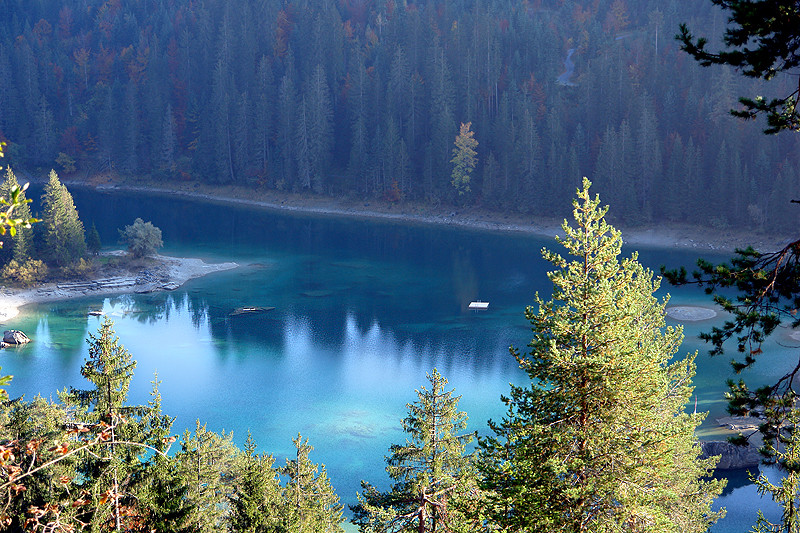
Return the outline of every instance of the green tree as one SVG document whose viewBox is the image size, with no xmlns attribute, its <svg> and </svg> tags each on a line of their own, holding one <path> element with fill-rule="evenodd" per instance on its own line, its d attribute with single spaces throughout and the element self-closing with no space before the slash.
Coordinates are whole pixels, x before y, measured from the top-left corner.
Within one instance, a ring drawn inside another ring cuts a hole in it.
<svg viewBox="0 0 800 533">
<path fill-rule="evenodd" d="M 473 137 L 475 133 L 470 130 L 471 126 L 471 122 L 461 123 L 460 131 L 455 140 L 455 147 L 452 152 L 453 157 L 450 162 L 454 165 L 451 175 L 452 179 L 451 183 L 458 192 L 459 196 L 471 191 L 470 184 L 471 176 L 477 164 L 477 154 L 476 149 L 478 145 L 478 141 Z"/>
<path fill-rule="evenodd" d="M 44 242 L 47 258 L 59 266 L 66 266 L 74 263 L 86 256 L 86 244 L 83 224 L 80 220 L 71 195 L 66 188 L 59 180 L 55 171 L 51 170 L 48 183 L 45 187 L 42 197 L 42 220 L 44 228 Z"/>
<path fill-rule="evenodd" d="M 232 442 L 233 434 L 218 434 L 208 430 L 206 426 L 197 421 L 194 433 L 185 432 L 181 440 L 181 450 L 175 456 L 181 477 L 189 488 L 186 498 L 191 506 L 190 522 L 196 531 L 205 532 L 218 531 L 223 526 L 228 500 L 227 496 L 234 491 L 234 483 L 238 469 L 236 464 L 237 450 Z"/>
<path fill-rule="evenodd" d="M 467 414 L 457 409 L 460 396 L 453 396 L 453 391 L 444 390 L 448 381 L 435 370 L 428 377 L 430 389 L 423 387 L 417 391 L 418 401 L 407 404 L 408 415 L 403 421 L 403 429 L 409 437 L 404 445 L 391 445 L 386 471 L 394 482 L 389 492 L 383 493 L 367 482 L 362 481 L 363 492 L 359 496 L 359 504 L 352 508 L 354 515 L 352 520 L 362 532 L 438 532 L 475 531 L 477 527 L 467 516 L 466 505 L 477 503 L 477 497 L 472 456 L 465 454 L 466 446 L 472 441 L 473 435 L 462 433 L 466 427 Z"/>
<path fill-rule="evenodd" d="M 273 467 L 273 456 L 256 454 L 256 446 L 251 435 L 248 434 L 244 452 L 241 458 L 243 462 L 242 470 L 234 485 L 230 498 L 230 520 L 231 531 L 238 533 L 266 533 L 288 531 L 281 527 L 281 493 L 277 475 Z M 308 531 L 325 531 L 313 529 Z"/>
<path fill-rule="evenodd" d="M 800 6 L 795 0 L 710 0 L 714 4 L 729 13 L 729 24 L 722 39 L 727 49 L 716 53 L 706 51 L 707 39 L 694 37 L 684 23 L 680 27 L 680 33 L 676 37 L 681 43 L 681 47 L 705 67 L 716 64 L 733 66 L 746 76 L 771 81 L 779 72 L 790 72 L 800 66 Z M 767 99 L 762 96 L 751 98 L 743 97 L 739 99 L 744 109 L 730 111 L 733 115 L 743 118 L 753 118 L 759 114 L 766 114 L 768 126 L 764 133 L 775 133 L 785 130 L 800 131 L 800 113 L 797 107 L 800 85 L 797 90 L 784 97 Z"/>
<path fill-rule="evenodd" d="M 89 346 L 88 357 L 81 369 L 81 375 L 93 386 L 88 389 L 72 388 L 59 394 L 62 400 L 69 408 L 76 410 L 75 416 L 80 422 L 104 428 L 106 433 L 98 450 L 87 451 L 81 455 L 78 467 L 80 475 L 85 479 L 84 487 L 92 502 L 80 519 L 97 527 L 109 527 L 120 531 L 126 521 L 139 516 L 135 509 L 137 504 L 132 488 L 132 479 L 146 450 L 138 444 L 147 442 L 147 431 L 141 418 L 148 410 L 144 407 L 127 405 L 127 395 L 136 364 L 131 355 L 121 344 L 113 329 L 113 322 L 106 316 L 96 335 L 90 333 L 88 341 Z"/>
<path fill-rule="evenodd" d="M 4 251 L 3 255 L 8 254 L 19 263 L 23 263 L 30 258 L 33 245 L 32 240 L 33 236 L 31 224 L 32 218 L 25 192 L 28 186 L 20 187 L 16 177 L 9 166 L 6 170 L 6 177 L 0 188 L 0 199 L 7 199 L 6 202 L 11 201 L 7 206 L 7 211 L 2 221 L 17 220 L 14 224 L 7 224 L 11 232 L 13 246 L 10 250 Z M 5 230 L 5 224 L 1 227 Z M 0 234 L 5 232 L 0 230 Z"/>
<path fill-rule="evenodd" d="M 781 430 L 776 443 L 778 448 L 768 442 L 766 451 L 770 463 L 779 465 L 786 473 L 779 486 L 771 483 L 765 474 L 761 473 L 757 478 L 751 475 L 751 479 L 756 485 L 761 496 L 769 494 L 773 500 L 781 505 L 783 511 L 780 525 L 770 522 L 759 509 L 757 522 L 752 531 L 756 533 L 800 533 L 800 503 L 797 498 L 800 493 L 800 425 L 800 412 L 793 410 L 790 414 L 785 427 Z"/>
<path fill-rule="evenodd" d="M 500 423 L 489 422 L 496 436 L 482 441 L 482 469 L 488 494 L 487 517 L 505 531 L 649 531 L 704 532 L 720 515 L 709 508 L 724 482 L 706 480 L 716 461 L 699 459 L 700 447 L 693 432 L 704 416 L 683 411 L 690 395 L 694 365 L 692 356 L 671 362 L 683 339 L 680 328 L 664 327 L 664 302 L 652 296 L 660 283 L 632 257 L 619 261 L 622 234 L 604 221 L 607 209 L 589 195 L 590 182 L 585 179 L 574 203 L 574 225 L 562 224 L 565 237 L 557 239 L 574 261 L 546 249 L 542 256 L 557 268 L 548 275 L 554 287 L 551 301 L 539 299 L 525 310 L 534 335 L 527 355 L 512 348 L 512 353 L 532 380 L 529 386 L 513 386 L 507 399 L 508 413 Z"/>
<path fill-rule="evenodd" d="M 88 252 L 93 255 L 97 255 L 101 249 L 102 245 L 99 233 L 94 223 L 93 222 L 86 236 L 86 243 Z"/>
<path fill-rule="evenodd" d="M 293 440 L 296 450 L 295 459 L 287 459 L 285 466 L 280 469 L 280 474 L 288 479 L 283 495 L 286 531 L 295 532 L 313 531 L 331 533 L 344 531 L 340 525 L 343 521 L 342 511 L 343 507 L 331 485 L 324 467 L 313 463 L 309 459 L 309 455 L 313 448 L 300 435 Z"/>
<path fill-rule="evenodd" d="M 148 526 L 151 533 L 178 533 L 196 531 L 190 519 L 194 507 L 188 497 L 189 487 L 186 479 L 182 477 L 178 462 L 166 454 L 171 446 L 176 441 L 176 437 L 170 434 L 174 418 L 163 414 L 161 407 L 162 400 L 159 390 L 159 382 L 157 374 L 152 382 L 151 398 L 141 420 L 144 442 L 162 453 L 148 454 L 147 458 L 141 460 L 133 475 L 133 484 L 136 488 L 138 514 Z"/>
<path fill-rule="evenodd" d="M 121 242 L 127 245 L 128 251 L 136 258 L 146 257 L 155 254 L 159 248 L 163 247 L 163 243 L 161 230 L 150 222 L 144 222 L 141 218 L 137 218 L 132 225 L 125 226 L 124 230 L 119 230 Z"/>
</svg>

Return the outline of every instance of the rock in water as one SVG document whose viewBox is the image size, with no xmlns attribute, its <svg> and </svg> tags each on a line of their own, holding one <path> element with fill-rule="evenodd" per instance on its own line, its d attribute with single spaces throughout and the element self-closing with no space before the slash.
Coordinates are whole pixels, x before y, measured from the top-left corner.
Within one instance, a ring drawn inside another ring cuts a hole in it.
<svg viewBox="0 0 800 533">
<path fill-rule="evenodd" d="M 3 342 L 9 344 L 13 344 L 18 345 L 25 344 L 31 341 L 31 339 L 27 337 L 28 336 L 21 331 L 17 330 L 6 330 L 4 333 Z"/>
<path fill-rule="evenodd" d="M 738 446 L 725 441 L 701 441 L 703 454 L 701 458 L 707 458 L 713 456 L 721 456 L 716 468 L 720 470 L 739 469 L 755 467 L 759 465 L 761 459 L 761 455 L 756 448 L 749 446 Z"/>
</svg>

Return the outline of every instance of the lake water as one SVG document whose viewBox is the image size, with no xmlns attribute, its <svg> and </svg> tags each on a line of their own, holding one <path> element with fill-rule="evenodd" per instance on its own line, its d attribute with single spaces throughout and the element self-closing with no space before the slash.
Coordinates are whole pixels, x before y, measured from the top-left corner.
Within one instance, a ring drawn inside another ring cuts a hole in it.
<svg viewBox="0 0 800 533">
<path fill-rule="evenodd" d="M 101 318 L 87 316 L 87 311 L 100 308 L 114 319 L 116 332 L 138 363 L 130 395 L 131 403 L 146 403 L 154 373 L 158 372 L 165 413 L 175 416 L 175 433 L 194 427 L 196 418 L 215 431 L 231 431 L 240 446 L 250 431 L 261 449 L 281 459 L 292 452 L 292 438 L 301 433 L 315 447 L 311 460 L 324 463 L 343 502 L 353 503 L 361 478 L 385 487 L 384 458 L 390 444 L 406 440 L 399 424 L 418 388 L 427 384 L 425 376 L 436 366 L 461 397 L 460 408 L 469 414 L 471 429 L 486 433 L 486 420 L 504 415 L 499 396 L 508 392 L 508 384 L 527 380 L 507 351 L 510 344 L 524 348 L 531 336 L 522 312 L 537 291 L 548 297 L 547 264 L 539 257 L 542 246 L 558 248 L 552 239 L 445 227 L 303 215 L 142 195 L 102 193 L 78 189 L 72 192 L 85 225 L 95 222 L 106 245 L 115 245 L 118 229 L 139 217 L 157 224 L 164 233 L 165 254 L 199 257 L 211 262 L 236 261 L 240 268 L 197 279 L 170 293 L 98 297 L 28 306 L 3 328 L 24 329 L 35 341 L 22 349 L 2 351 L 2 373 L 14 375 L 10 396 L 52 395 L 67 386 L 85 386 L 78 370 L 87 354 L 86 333 L 97 331 Z M 730 376 L 727 356 L 711 360 L 696 335 L 724 318 L 686 325 L 684 351 L 699 350 L 697 385 L 698 409 L 712 412 L 701 434 L 714 434 L 713 419 L 724 414 L 724 379 Z M 729 508 L 729 515 L 713 532 L 749 530 L 759 506 L 775 517 L 775 506 L 759 499 L 751 485 L 739 475 L 719 503 Z M 765 382 L 792 363 L 785 348 L 773 342 L 749 380 Z M 641 250 L 640 261 L 653 268 L 694 264 L 697 255 L 689 251 Z M 709 300 L 696 288 L 669 288 L 674 304 L 709 305 Z M 241 306 L 275 306 L 267 314 L 231 316 L 232 311 Z M 469 312 L 468 302 L 479 299 L 492 302 L 488 312 Z"/>
</svg>

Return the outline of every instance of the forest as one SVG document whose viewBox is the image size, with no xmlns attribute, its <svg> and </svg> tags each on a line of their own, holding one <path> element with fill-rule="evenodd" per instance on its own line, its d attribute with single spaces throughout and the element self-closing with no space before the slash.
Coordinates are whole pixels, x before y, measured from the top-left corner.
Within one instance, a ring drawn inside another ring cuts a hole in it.
<svg viewBox="0 0 800 533">
<path fill-rule="evenodd" d="M 798 210 L 787 202 L 797 189 L 797 136 L 763 136 L 763 125 L 734 120 L 729 114 L 739 96 L 758 93 L 757 82 L 738 76 L 729 66 L 705 70 L 680 49 L 674 37 L 681 22 L 715 42 L 723 31 L 726 17 L 709 2 L 602 0 L 502 0 L 400 1 L 354 0 L 241 2 L 152 0 L 134 2 L 86 0 L 66 4 L 52 0 L 8 0 L 0 14 L 0 140 L 8 141 L 6 159 L 19 175 L 45 175 L 53 167 L 63 179 L 88 180 L 99 174 L 156 178 L 162 183 L 194 181 L 361 199 L 412 200 L 431 205 L 471 205 L 524 214 L 562 217 L 582 176 L 588 176 L 623 223 L 684 222 L 719 229 L 738 227 L 772 231 L 796 228 Z M 461 124 L 472 123 L 478 161 L 466 194 L 451 185 L 453 145 Z M 770 81 L 770 91 L 779 94 L 796 81 L 786 74 Z"/>
</svg>

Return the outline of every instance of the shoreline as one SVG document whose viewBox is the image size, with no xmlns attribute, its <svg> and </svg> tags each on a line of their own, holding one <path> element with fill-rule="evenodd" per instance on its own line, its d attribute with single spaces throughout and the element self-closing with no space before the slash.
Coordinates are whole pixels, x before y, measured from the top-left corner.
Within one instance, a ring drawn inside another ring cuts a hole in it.
<svg viewBox="0 0 800 533">
<path fill-rule="evenodd" d="M 50 282 L 26 289 L 10 288 L 0 288 L 0 325 L 4 325 L 18 315 L 21 307 L 28 304 L 56 301 L 89 296 L 100 296 L 124 293 L 136 293 L 155 292 L 175 290 L 191 279 L 238 267 L 237 263 L 232 262 L 220 263 L 208 263 L 196 258 L 181 258 L 156 254 L 150 258 L 143 272 L 148 272 L 146 277 L 131 271 L 126 272 L 123 276 L 108 278 L 102 273 L 85 282 Z M 122 255 L 122 252 L 107 252 L 103 255 Z M 105 278 L 106 284 L 98 284 Z"/>
<path fill-rule="evenodd" d="M 176 188 L 149 187 L 147 182 L 121 183 L 109 176 L 95 176 L 90 183 L 64 179 L 69 186 L 88 188 L 100 192 L 125 192 L 160 195 L 226 205 L 235 205 L 289 213 L 377 220 L 429 225 L 443 225 L 475 230 L 525 234 L 553 238 L 561 233 L 561 223 L 554 219 L 494 211 L 480 207 L 429 206 L 412 202 L 393 203 L 375 199 L 357 200 L 268 190 L 256 190 L 232 186 L 212 186 L 189 182 Z M 158 269 L 162 278 L 160 286 L 147 288 L 144 284 L 129 283 L 123 286 L 65 287 L 68 282 L 53 282 L 27 289 L 0 289 L 0 325 L 17 316 L 20 307 L 29 304 L 88 296 L 176 289 L 190 279 L 237 267 L 236 263 L 207 264 L 199 259 L 155 255 L 155 264 L 148 267 Z M 763 235 L 745 232 L 675 224 L 664 224 L 636 227 L 613 224 L 621 231 L 625 245 L 664 249 L 694 249 L 716 253 L 731 253 L 736 249 L 751 245 L 757 249 L 766 251 L 777 250 L 790 241 L 789 236 Z M 708 319 L 682 314 L 671 317 L 683 322 Z M 26 176 L 27 181 L 40 182 L 35 176 Z"/>
<path fill-rule="evenodd" d="M 299 214 L 443 225 L 486 231 L 513 232 L 552 238 L 561 233 L 561 220 L 517 213 L 500 212 L 478 206 L 457 207 L 444 205 L 436 207 L 412 202 L 393 203 L 378 199 L 360 200 L 247 188 L 236 186 L 213 186 L 192 182 L 179 184 L 174 188 L 164 188 L 146 181 L 122 182 L 107 176 L 98 176 L 90 182 L 63 180 L 66 185 L 93 189 L 99 192 L 126 192 L 161 195 L 227 205 L 236 205 Z M 621 231 L 625 245 L 665 249 L 694 249 L 716 253 L 733 253 L 735 249 L 750 246 L 765 252 L 778 250 L 793 240 L 795 236 L 757 233 L 732 229 L 720 229 L 673 223 L 656 223 L 644 226 L 629 227 L 612 220 L 611 224 Z"/>
</svg>

